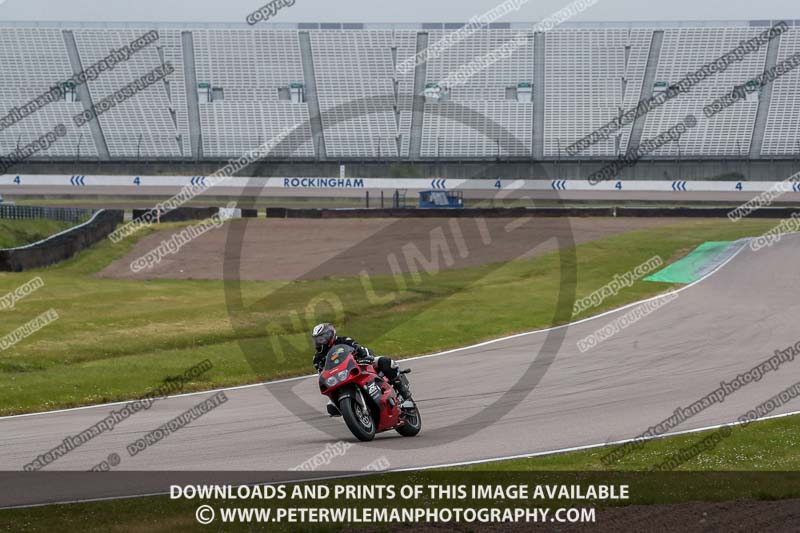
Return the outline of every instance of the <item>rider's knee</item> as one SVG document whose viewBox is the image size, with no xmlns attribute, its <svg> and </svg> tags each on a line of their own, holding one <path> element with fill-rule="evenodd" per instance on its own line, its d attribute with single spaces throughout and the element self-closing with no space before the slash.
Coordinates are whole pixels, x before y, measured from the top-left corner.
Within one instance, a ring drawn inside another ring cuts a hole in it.
<svg viewBox="0 0 800 533">
<path fill-rule="evenodd" d="M 380 372 L 381 372 L 390 379 L 396 378 L 398 373 L 398 367 L 397 363 L 390 358 L 384 356 L 380 356 L 376 358 L 376 366 Z"/>
</svg>

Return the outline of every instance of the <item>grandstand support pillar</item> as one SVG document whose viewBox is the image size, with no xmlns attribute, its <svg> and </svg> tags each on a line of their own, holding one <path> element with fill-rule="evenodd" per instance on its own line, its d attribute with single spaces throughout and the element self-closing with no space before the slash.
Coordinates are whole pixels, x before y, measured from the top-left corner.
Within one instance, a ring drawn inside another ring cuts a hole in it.
<svg viewBox="0 0 800 533">
<path fill-rule="evenodd" d="M 638 101 L 646 100 L 652 97 L 654 83 L 664 35 L 663 30 L 657 30 L 653 32 L 651 40 L 647 63 Z M 646 115 L 635 118 L 631 131 L 627 149 L 628 153 L 634 152 L 638 149 L 644 129 L 646 119 Z"/>
<path fill-rule="evenodd" d="M 761 158 L 761 153 L 769 112 L 772 88 L 775 82 L 771 82 L 762 86 L 758 92 L 758 105 L 754 124 L 753 133 L 749 149 L 749 159 L 754 159 Z M 782 34 L 777 37 L 770 40 L 767 48 L 766 63 L 763 70 L 767 70 L 775 66 L 778 60 L 778 54 L 780 42 L 783 37 Z"/>
<path fill-rule="evenodd" d="M 415 66 L 414 81 L 414 92 L 412 106 L 412 117 L 410 134 L 409 157 L 412 160 L 419 160 L 421 156 L 422 129 L 423 129 L 425 104 L 424 99 L 424 91 L 426 82 L 427 70 L 426 62 L 421 62 Z M 416 47 L 417 58 L 428 46 L 429 32 L 417 32 Z"/>
<path fill-rule="evenodd" d="M 542 160 L 544 157 L 544 136 L 545 90 L 545 48 L 546 44 L 545 33 L 537 31 L 534 35 L 534 58 L 533 73 L 534 71 L 533 87 L 532 140 L 531 153 L 534 160 Z"/>
<path fill-rule="evenodd" d="M 191 31 L 183 31 L 181 35 L 185 86 L 190 135 L 191 156 L 195 160 L 199 160 L 203 157 L 202 150 L 202 131 L 199 110 L 199 101 L 197 89 L 197 81 L 193 40 L 193 35 Z"/>
<path fill-rule="evenodd" d="M 312 48 L 310 35 L 308 31 L 300 31 L 298 35 L 302 61 L 304 78 L 304 88 L 309 112 L 315 155 L 317 160 L 325 160 L 327 157 L 321 115 L 317 90 Z"/>
<path fill-rule="evenodd" d="M 73 32 L 70 30 L 63 30 L 62 34 L 72 70 L 75 75 L 77 75 L 84 70 L 82 64 Z M 101 161 L 106 161 L 110 160 L 110 153 L 100 123 L 98 119 L 88 121 L 89 128 L 98 151 L 98 156 Z M 93 103 L 88 83 L 84 83 L 77 85 L 78 96 L 84 110 L 88 111 L 92 109 Z"/>
</svg>

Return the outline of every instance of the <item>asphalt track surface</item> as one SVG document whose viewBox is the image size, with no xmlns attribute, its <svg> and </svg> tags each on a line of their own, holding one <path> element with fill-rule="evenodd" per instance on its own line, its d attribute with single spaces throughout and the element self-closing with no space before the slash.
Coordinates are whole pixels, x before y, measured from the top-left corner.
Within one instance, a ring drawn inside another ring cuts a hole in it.
<svg viewBox="0 0 800 533">
<path fill-rule="evenodd" d="M 208 392 L 163 399 L 48 466 L 47 470 L 87 470 L 114 452 L 121 456 L 120 470 L 285 472 L 341 440 L 354 446 L 313 473 L 322 477 L 329 471 L 357 471 L 384 456 L 393 470 L 481 460 L 583 446 L 631 438 L 716 389 L 722 380 L 728 381 L 798 341 L 798 304 L 800 236 L 785 236 L 777 245 L 755 252 L 747 247 L 705 279 L 681 289 L 677 298 L 583 354 L 575 343 L 625 312 L 624 308 L 567 326 L 562 343 L 545 375 L 533 390 L 518 390 L 518 401 L 507 414 L 490 423 L 493 409 L 504 410 L 509 406 L 489 406 L 510 389 L 530 365 L 547 335 L 535 332 L 406 362 L 415 394 L 424 419 L 422 434 L 410 440 L 392 432 L 381 434 L 371 443 L 357 444 L 341 420 L 328 418 L 323 412 L 324 400 L 313 377 L 226 390 L 228 402 L 132 458 L 126 452 L 126 445 L 213 394 Z M 35 457 L 99 421 L 113 408 L 109 405 L 0 419 L 0 470 L 19 470 Z M 791 361 L 681 424 L 672 431 L 689 430 L 732 421 L 798 380 L 800 361 Z M 274 396 L 287 389 L 293 389 L 306 404 L 288 411 Z M 35 496 L 8 495 L 0 504 L 34 502 Z M 459 431 L 473 431 L 466 439 L 442 429 L 457 422 Z M 773 415 L 798 410 L 791 402 L 773 411 Z"/>
</svg>

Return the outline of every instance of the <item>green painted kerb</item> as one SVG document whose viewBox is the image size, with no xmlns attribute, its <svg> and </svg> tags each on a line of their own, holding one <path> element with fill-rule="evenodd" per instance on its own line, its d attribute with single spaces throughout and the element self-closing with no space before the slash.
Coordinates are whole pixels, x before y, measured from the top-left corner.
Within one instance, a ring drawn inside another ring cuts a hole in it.
<svg viewBox="0 0 800 533">
<path fill-rule="evenodd" d="M 687 284 L 698 280 L 731 255 L 741 246 L 740 241 L 723 241 L 721 242 L 705 242 L 699 246 L 683 258 L 644 279 L 650 281 Z"/>
</svg>

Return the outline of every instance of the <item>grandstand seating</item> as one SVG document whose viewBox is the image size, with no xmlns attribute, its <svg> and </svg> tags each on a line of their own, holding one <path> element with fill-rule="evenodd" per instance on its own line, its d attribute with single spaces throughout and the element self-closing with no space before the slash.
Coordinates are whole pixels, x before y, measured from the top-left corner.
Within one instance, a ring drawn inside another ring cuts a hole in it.
<svg viewBox="0 0 800 533">
<path fill-rule="evenodd" d="M 94 102 L 100 100 L 167 61 L 175 67 L 175 72 L 165 79 L 168 83 L 158 82 L 100 115 L 98 119 L 103 129 L 110 156 L 121 158 L 179 158 L 190 154 L 190 144 L 180 31 L 163 29 L 159 33 L 159 40 L 132 54 L 128 60 L 119 64 L 112 70 L 107 70 L 95 79 L 87 82 Z M 152 28 L 133 29 L 84 29 L 73 31 L 84 69 L 104 58 L 112 48 L 119 49 L 147 32 Z"/>
<path fill-rule="evenodd" d="M 524 156 L 530 154 L 531 136 L 532 104 L 501 100 L 487 101 L 468 100 L 425 105 L 425 112 L 421 154 L 425 157 L 460 158 L 490 158 L 508 156 Z"/>
<path fill-rule="evenodd" d="M 703 115 L 703 106 L 762 72 L 765 67 L 767 47 L 763 46 L 722 72 L 718 72 L 691 88 L 689 92 L 667 102 L 662 106 L 648 113 L 642 139 L 652 138 L 667 130 L 690 114 L 697 118 L 697 125 L 681 137 L 680 142 L 669 142 L 651 154 L 657 156 L 736 156 L 747 157 L 753 132 L 758 104 L 757 98 L 750 98 L 735 105 L 708 119 Z M 683 28 L 666 30 L 655 79 L 673 83 L 739 45 L 740 41 L 749 39 L 761 32 L 763 28 Z"/>
<path fill-rule="evenodd" d="M 800 86 L 800 69 L 795 69 L 774 81 L 772 91 L 768 118 L 761 153 L 766 156 L 775 156 L 787 154 L 800 154 L 800 98 L 798 90 Z M 782 35 L 777 60 L 779 62 L 794 54 L 800 52 L 800 31 L 793 29 Z"/>
<path fill-rule="evenodd" d="M 327 154 L 334 157 L 390 157 L 407 156 L 409 148 L 414 72 L 401 73 L 395 65 L 413 56 L 416 51 L 416 32 L 407 31 L 377 30 L 354 31 L 348 30 L 320 30 L 311 32 L 314 67 Z"/>
<path fill-rule="evenodd" d="M 545 112 L 544 155 L 557 158 L 567 156 L 565 148 L 577 139 L 582 138 L 617 116 L 622 108 L 627 109 L 635 107 L 640 97 L 653 30 L 643 29 L 576 29 L 572 30 L 554 30 L 546 34 L 545 69 Z M 620 131 L 619 148 L 615 136 L 584 149 L 581 156 L 613 156 L 626 151 L 632 126 L 628 125 Z"/>
<path fill-rule="evenodd" d="M 531 151 L 533 103 L 523 103 L 506 99 L 506 88 L 516 88 L 519 82 L 533 83 L 533 52 L 532 33 L 505 29 L 490 30 L 483 29 L 443 50 L 440 56 L 427 60 L 426 82 L 447 86 L 448 76 L 468 67 L 476 58 L 483 57 L 510 42 L 519 33 L 524 34 L 526 45 L 510 47 L 513 51 L 460 83 L 451 85 L 448 100 L 437 103 L 426 103 L 422 134 L 421 153 L 422 157 L 478 158 L 505 156 L 529 156 Z M 444 29 L 429 32 L 429 47 L 446 37 Z"/>
<path fill-rule="evenodd" d="M 303 83 L 304 78 L 297 32 L 287 30 L 265 31 L 208 29 L 193 31 L 197 83 L 207 83 L 212 87 L 224 88 L 224 99 L 199 103 L 199 110 L 201 123 L 203 156 L 219 158 L 238 156 L 277 136 L 281 132 L 297 126 L 300 135 L 294 134 L 291 139 L 280 144 L 272 150 L 271 155 L 286 157 L 312 157 L 314 153 L 308 107 L 307 103 L 293 103 L 279 98 L 279 90 L 295 83 Z M 294 143 L 295 137 L 301 137 L 304 142 Z"/>
<path fill-rule="evenodd" d="M 64 123 L 68 134 L 34 159 L 104 158 L 104 142 L 111 159 L 223 159 L 237 157 L 285 131 L 297 129 L 291 141 L 278 146 L 271 155 L 281 158 L 407 158 L 415 145 L 422 159 L 531 158 L 535 144 L 547 159 L 569 159 L 565 148 L 653 93 L 644 80 L 671 84 L 766 29 L 765 21 L 750 23 L 674 23 L 566 24 L 537 38 L 529 25 L 515 23 L 477 30 L 426 61 L 425 68 L 404 71 L 396 67 L 416 54 L 418 36 L 426 34 L 429 47 L 455 30 L 453 25 L 241 25 L 154 25 L 161 38 L 86 84 L 95 103 L 168 60 L 176 67 L 173 74 L 98 116 L 99 128 L 75 125 L 72 120 L 88 102 L 62 100 L 48 105 L 13 126 L 0 130 L 0 151 L 6 154 Z M 748 157 L 751 149 L 770 159 L 800 156 L 800 67 L 772 83 L 769 105 L 760 107 L 758 93 L 707 120 L 702 107 L 762 72 L 775 57 L 765 46 L 639 119 L 635 138 L 650 139 L 692 114 L 698 123 L 677 142 L 669 142 L 645 158 Z M 0 23 L 0 110 L 18 107 L 74 74 L 69 57 L 86 67 L 154 28 L 92 24 L 41 25 Z M 610 158 L 628 151 L 634 125 L 627 125 L 617 134 L 586 148 L 579 158 Z M 450 84 L 451 74 L 522 36 L 512 53 L 475 72 L 462 83 Z M 444 98 L 415 107 L 413 92 L 426 84 L 448 85 Z M 800 30 L 794 28 L 780 37 L 777 62 L 800 51 Z M 517 86 L 532 84 L 541 104 L 517 97 Z M 291 99 L 289 87 L 305 87 L 304 97 Z M 535 131 L 535 116 L 542 117 L 543 131 Z M 213 97 L 200 98 L 202 85 Z M 654 31 L 663 32 L 663 39 L 654 42 Z M 544 50 L 535 50 L 534 43 L 544 43 Z"/>
<path fill-rule="evenodd" d="M 298 143 L 293 142 L 297 134 L 293 132 L 292 137 L 288 140 L 280 143 L 270 151 L 270 155 L 289 157 L 312 157 L 314 154 L 308 110 L 306 104 L 295 104 L 272 101 L 221 101 L 201 106 L 201 125 L 203 132 L 203 153 L 208 157 L 222 158 L 240 155 L 278 136 L 284 130 L 290 131 L 296 127 L 301 131 L 304 142 Z"/>
<path fill-rule="evenodd" d="M 0 109 L 4 115 L 9 109 L 26 104 L 58 83 L 67 80 L 73 75 L 61 30 L 44 28 L 0 28 L 0 71 L 3 75 L 0 87 Z M 96 158 L 98 154 L 96 146 L 88 128 L 78 129 L 71 118 L 84 110 L 80 102 L 67 102 L 62 100 L 47 105 L 10 127 L 0 131 L 0 152 L 5 155 L 51 131 L 60 123 L 66 127 L 67 134 L 46 150 L 36 154 L 36 158 L 61 157 L 82 157 Z"/>
</svg>

